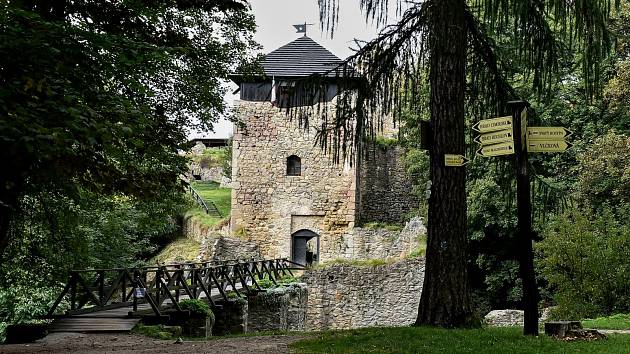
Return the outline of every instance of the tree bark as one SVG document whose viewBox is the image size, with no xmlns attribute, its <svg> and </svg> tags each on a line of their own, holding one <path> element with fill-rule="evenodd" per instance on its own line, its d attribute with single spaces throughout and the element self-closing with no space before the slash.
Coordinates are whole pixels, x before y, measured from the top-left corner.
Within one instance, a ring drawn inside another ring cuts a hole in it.
<svg viewBox="0 0 630 354">
<path fill-rule="evenodd" d="M 465 167 L 444 167 L 444 154 L 458 154 L 465 155 L 464 106 L 466 77 L 465 77 L 467 33 L 465 18 L 465 0 L 434 0 L 431 7 L 430 55 L 431 121 L 430 172 L 432 185 L 429 201 L 427 253 L 424 282 L 416 325 L 431 325 L 445 327 L 466 327 L 475 325 L 470 298 L 466 262 L 467 245 L 466 212 Z"/>
</svg>

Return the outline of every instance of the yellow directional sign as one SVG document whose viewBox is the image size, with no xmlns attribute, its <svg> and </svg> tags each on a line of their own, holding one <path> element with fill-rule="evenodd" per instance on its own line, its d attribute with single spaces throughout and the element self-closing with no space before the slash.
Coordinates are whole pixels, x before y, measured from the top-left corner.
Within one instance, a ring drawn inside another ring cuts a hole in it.
<svg viewBox="0 0 630 354">
<path fill-rule="evenodd" d="M 512 116 L 505 116 L 503 117 L 499 117 L 490 119 L 482 120 L 478 122 L 473 125 L 472 129 L 478 132 L 483 133 L 497 131 L 507 129 L 512 129 L 512 123 L 513 121 Z"/>
<path fill-rule="evenodd" d="M 530 140 L 562 140 L 570 136 L 572 132 L 563 127 L 527 127 L 527 138 Z"/>
<path fill-rule="evenodd" d="M 564 152 L 573 145 L 568 142 L 561 140 L 529 140 L 527 144 L 528 152 Z"/>
<path fill-rule="evenodd" d="M 450 167 L 458 167 L 463 166 L 469 162 L 469 159 L 462 155 L 452 154 L 446 154 L 444 155 L 445 161 L 445 166 Z"/>
<path fill-rule="evenodd" d="M 487 145 L 499 143 L 504 142 L 509 142 L 513 141 L 513 133 L 512 129 L 506 129 L 502 130 L 478 135 L 474 141 L 482 145 Z"/>
<path fill-rule="evenodd" d="M 488 157 L 498 156 L 503 155 L 514 154 L 514 142 L 505 142 L 501 143 L 492 145 L 484 146 L 478 150 L 477 149 L 477 154 L 481 156 Z"/>
</svg>

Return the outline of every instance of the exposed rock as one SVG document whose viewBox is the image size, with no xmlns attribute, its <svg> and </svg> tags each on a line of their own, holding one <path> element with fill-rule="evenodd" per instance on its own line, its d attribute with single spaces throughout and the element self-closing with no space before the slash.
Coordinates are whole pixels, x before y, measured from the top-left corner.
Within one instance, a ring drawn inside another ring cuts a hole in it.
<svg viewBox="0 0 630 354">
<path fill-rule="evenodd" d="M 255 242 L 229 237 L 220 237 L 214 240 L 214 243 L 211 254 L 209 251 L 208 257 L 215 260 L 254 259 L 261 259 L 262 257 L 257 243 Z"/>
<path fill-rule="evenodd" d="M 498 327 L 515 326 L 523 326 L 524 318 L 524 311 L 520 310 L 508 309 L 502 310 L 494 310 L 488 313 L 484 318 L 487 325 L 492 326 Z"/>
</svg>

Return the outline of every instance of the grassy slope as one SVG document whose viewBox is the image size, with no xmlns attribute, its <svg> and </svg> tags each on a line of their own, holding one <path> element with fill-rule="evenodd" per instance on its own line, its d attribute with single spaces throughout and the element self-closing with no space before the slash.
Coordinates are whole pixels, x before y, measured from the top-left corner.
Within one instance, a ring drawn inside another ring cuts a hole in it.
<svg viewBox="0 0 630 354">
<path fill-rule="evenodd" d="M 528 353 L 630 353 L 630 335 L 611 335 L 608 340 L 589 342 L 580 341 L 570 342 L 559 341 L 545 336 L 535 338 L 522 336 L 522 328 L 493 328 L 470 330 L 452 330 L 424 327 L 402 327 L 398 328 L 377 328 L 319 333 L 315 339 L 308 339 L 292 344 L 293 349 L 300 353 L 455 353 L 507 353 L 511 354 Z"/>
<path fill-rule="evenodd" d="M 193 240 L 183 237 L 175 240 L 169 244 L 156 255 L 149 263 L 154 264 L 156 261 L 162 263 L 169 263 L 175 261 L 192 261 L 199 255 L 200 244 Z M 224 217 L 230 215 L 231 203 L 231 189 L 227 188 L 220 188 L 217 182 L 193 182 L 193 187 L 204 199 L 213 201 Z M 201 208 L 196 207 L 187 211 L 184 216 L 187 217 L 193 217 L 197 219 L 206 226 L 210 227 L 214 226 L 223 219 L 207 215 Z"/>
<path fill-rule="evenodd" d="M 231 188 L 219 188 L 219 183 L 208 181 L 201 182 L 197 181 L 192 183 L 193 187 L 203 199 L 213 201 L 223 216 L 226 217 L 230 214 L 231 206 Z M 199 207 L 195 207 L 185 213 L 185 217 L 194 217 L 201 221 L 206 226 L 211 227 L 217 224 L 222 218 L 219 218 L 208 215 Z"/>
<path fill-rule="evenodd" d="M 200 245 L 197 241 L 183 237 L 180 237 L 171 242 L 154 257 L 149 262 L 149 264 L 155 264 L 156 262 L 163 263 L 171 263 L 175 261 L 194 261 L 199 254 Z"/>
</svg>

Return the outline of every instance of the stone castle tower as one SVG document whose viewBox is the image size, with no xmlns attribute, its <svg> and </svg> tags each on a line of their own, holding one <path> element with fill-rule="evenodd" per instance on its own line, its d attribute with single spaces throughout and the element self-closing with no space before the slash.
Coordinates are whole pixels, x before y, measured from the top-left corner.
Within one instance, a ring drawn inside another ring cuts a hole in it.
<svg viewBox="0 0 630 354">
<path fill-rule="evenodd" d="M 235 233 L 257 243 L 264 257 L 287 257 L 301 264 L 343 258 L 381 258 L 408 253 L 414 245 L 415 236 L 407 236 L 358 227 L 362 223 L 375 221 L 402 224 L 410 210 L 418 205 L 418 201 L 411 193 L 411 184 L 401 160 L 403 149 L 399 147 L 375 147 L 371 158 L 357 159 L 336 164 L 315 142 L 315 127 L 321 123 L 316 116 L 310 117 L 307 129 L 300 127 L 296 119 L 292 120 L 281 107 L 288 96 L 297 93 L 290 91 L 292 81 L 314 74 L 323 74 L 336 67 L 342 61 L 309 37 L 303 36 L 269 53 L 263 62 L 264 76 L 256 78 L 232 77 L 240 88 L 240 100 L 235 102 L 236 114 L 242 125 L 236 125 L 233 140 L 231 229 Z M 325 104 L 334 109 L 336 92 L 335 73 L 329 75 Z"/>
</svg>

